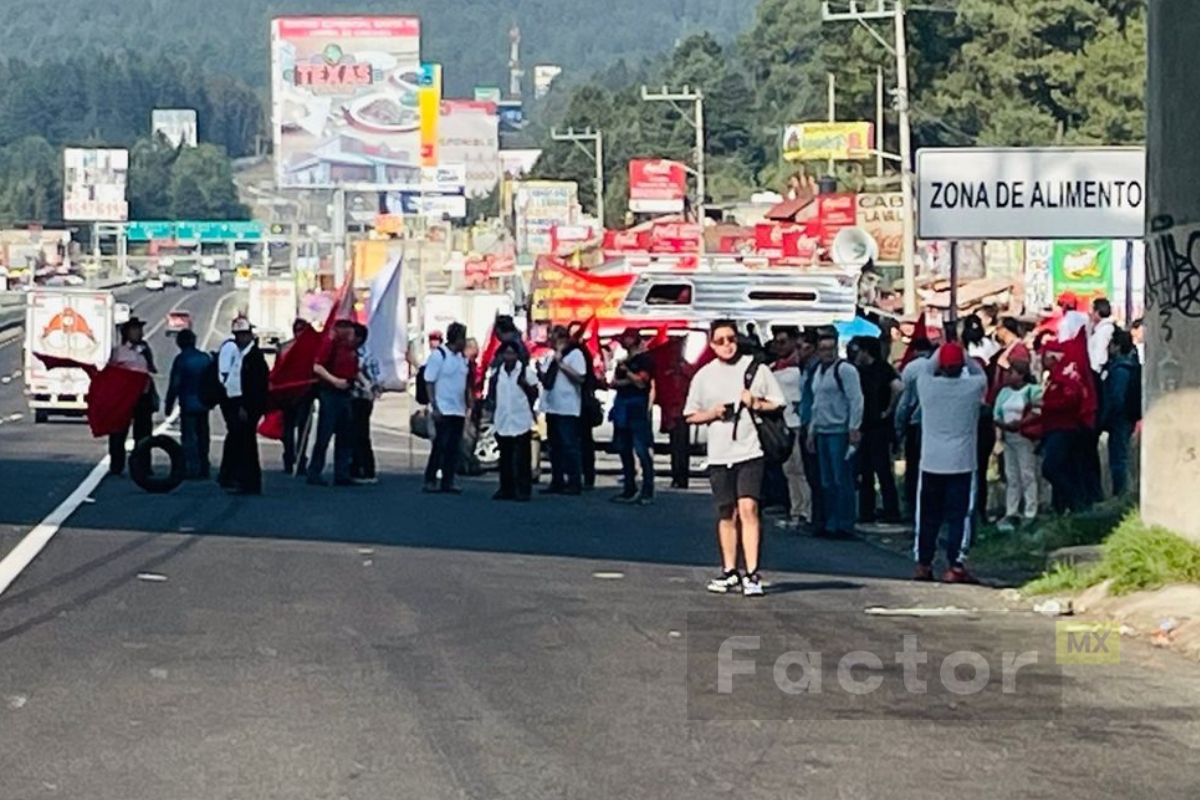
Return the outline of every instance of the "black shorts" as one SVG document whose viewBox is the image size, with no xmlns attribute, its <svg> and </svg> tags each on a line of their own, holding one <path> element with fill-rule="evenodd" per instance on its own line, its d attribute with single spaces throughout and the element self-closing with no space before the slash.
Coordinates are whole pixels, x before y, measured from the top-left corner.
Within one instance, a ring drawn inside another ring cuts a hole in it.
<svg viewBox="0 0 1200 800">
<path fill-rule="evenodd" d="M 714 501 L 718 509 L 726 509 L 736 506 L 739 499 L 748 498 L 757 501 L 761 498 L 765 461 L 761 457 L 729 466 L 709 465 L 709 475 Z"/>
</svg>

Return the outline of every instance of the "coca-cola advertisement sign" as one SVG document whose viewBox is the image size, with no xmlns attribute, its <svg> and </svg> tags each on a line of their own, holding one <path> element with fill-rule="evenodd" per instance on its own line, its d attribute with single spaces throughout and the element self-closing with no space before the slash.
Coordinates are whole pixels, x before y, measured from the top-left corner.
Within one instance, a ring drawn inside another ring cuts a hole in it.
<svg viewBox="0 0 1200 800">
<path fill-rule="evenodd" d="M 818 216 L 820 228 L 819 234 L 821 246 L 827 250 L 832 244 L 833 240 L 842 229 L 855 226 L 857 221 L 856 210 L 856 195 L 852 193 L 837 193 L 818 196 Z"/>
<path fill-rule="evenodd" d="M 686 167 L 678 162 L 660 159 L 640 159 L 629 161 L 629 209 L 636 213 L 678 213 L 683 211 L 685 198 L 687 193 L 687 176 Z"/>
</svg>

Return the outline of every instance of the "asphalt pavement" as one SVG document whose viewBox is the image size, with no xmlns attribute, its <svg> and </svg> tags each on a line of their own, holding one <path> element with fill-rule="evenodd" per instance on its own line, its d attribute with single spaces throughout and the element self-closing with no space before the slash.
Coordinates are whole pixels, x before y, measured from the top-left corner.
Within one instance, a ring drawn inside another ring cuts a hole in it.
<svg viewBox="0 0 1200 800">
<path fill-rule="evenodd" d="M 537 496 L 528 505 L 492 502 L 494 478 L 465 479 L 462 497 L 420 493 L 421 450 L 408 439 L 402 404 L 389 404 L 376 416 L 381 484 L 347 489 L 316 488 L 280 474 L 277 445 L 261 446 L 268 477 L 263 498 L 228 497 L 210 483 L 189 483 L 167 496 L 147 496 L 125 479 L 103 479 L 0 600 L 0 797 L 110 800 L 252 798 L 684 798 L 720 794 L 759 798 L 921 798 L 960 790 L 982 798 L 1195 798 L 1200 683 L 1195 666 L 1174 655 L 1122 641 L 1119 664 L 1056 665 L 1054 622 L 1008 606 L 994 589 L 909 584 L 906 560 L 859 542 L 826 542 L 768 531 L 764 555 L 765 597 L 715 596 L 703 590 L 716 558 L 709 498 L 703 489 L 663 491 L 650 508 L 612 505 L 613 481 L 579 498 Z M 0 427 L 1 556 L 56 507 L 102 457 L 104 448 L 71 423 L 36 426 L 24 421 Z M 907 637 L 926 659 L 919 693 L 895 659 Z M 1005 654 L 1038 654 L 1004 691 Z M 976 691 L 952 691 L 980 674 L 979 661 L 990 671 Z M 194 308 L 215 308 L 221 293 L 199 293 Z M 882 616 L 918 607 L 937 617 Z M 153 341 L 164 369 L 169 350 Z"/>
</svg>

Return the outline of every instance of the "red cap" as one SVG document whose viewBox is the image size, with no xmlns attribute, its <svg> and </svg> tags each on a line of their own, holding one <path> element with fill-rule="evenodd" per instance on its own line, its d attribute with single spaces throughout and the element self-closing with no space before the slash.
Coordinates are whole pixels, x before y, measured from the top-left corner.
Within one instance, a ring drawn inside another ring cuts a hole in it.
<svg viewBox="0 0 1200 800">
<path fill-rule="evenodd" d="M 939 365 L 944 368 L 948 368 L 961 367 L 965 366 L 965 352 L 962 346 L 956 342 L 947 342 L 940 347 L 938 353 Z"/>
<path fill-rule="evenodd" d="M 1061 293 L 1057 299 L 1057 306 L 1071 310 L 1077 310 L 1080 304 L 1080 298 L 1073 292 L 1068 290 Z"/>
<path fill-rule="evenodd" d="M 428 334 L 428 339 L 440 339 L 444 340 L 444 336 L 442 332 L 438 330 L 434 330 Z"/>
</svg>

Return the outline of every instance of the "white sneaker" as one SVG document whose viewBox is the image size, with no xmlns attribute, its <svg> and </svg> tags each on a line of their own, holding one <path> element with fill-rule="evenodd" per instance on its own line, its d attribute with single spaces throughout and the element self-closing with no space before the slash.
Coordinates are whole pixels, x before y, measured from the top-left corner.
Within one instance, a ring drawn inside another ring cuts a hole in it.
<svg viewBox="0 0 1200 800">
<path fill-rule="evenodd" d="M 726 594 L 737 589 L 741 582 L 741 580 L 736 571 L 728 574 L 723 573 L 720 577 L 712 579 L 707 585 L 707 591 L 715 593 Z"/>
<path fill-rule="evenodd" d="M 764 592 L 759 576 L 755 574 L 744 576 L 742 580 L 742 587 L 743 595 L 747 597 L 763 596 Z"/>
</svg>

